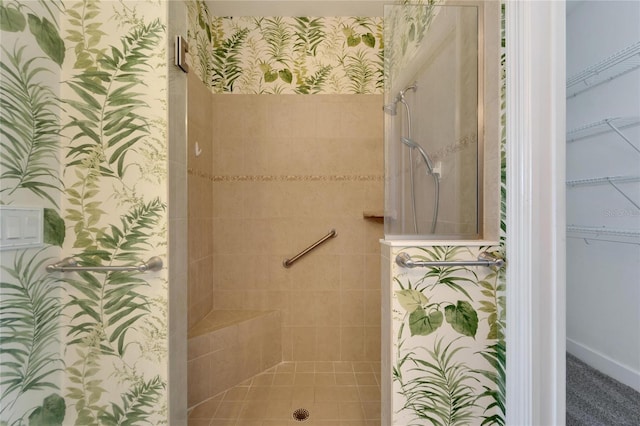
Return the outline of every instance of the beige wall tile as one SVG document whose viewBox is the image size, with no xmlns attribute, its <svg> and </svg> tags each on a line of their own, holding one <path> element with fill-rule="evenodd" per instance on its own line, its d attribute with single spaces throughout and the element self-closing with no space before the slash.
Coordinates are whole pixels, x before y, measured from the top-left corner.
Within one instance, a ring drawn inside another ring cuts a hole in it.
<svg viewBox="0 0 640 426">
<path fill-rule="evenodd" d="M 335 226 L 339 234 L 338 238 L 336 239 L 335 250 L 341 255 L 362 254 L 365 240 L 365 221 L 362 217 L 362 210 L 359 210 L 359 213 L 350 217 L 343 217 L 334 219 Z"/>
<path fill-rule="evenodd" d="M 291 297 L 290 292 L 279 290 L 270 290 L 265 292 L 263 301 L 263 305 L 261 305 L 261 310 L 275 310 L 279 313 L 281 320 L 279 321 L 284 322 L 284 314 L 289 306 Z"/>
<path fill-rule="evenodd" d="M 283 361 L 293 361 L 293 332 L 292 327 L 282 326 L 282 357 Z"/>
<path fill-rule="evenodd" d="M 193 218 L 188 221 L 189 237 L 189 252 L 190 260 L 198 260 L 211 254 L 213 245 L 211 236 L 213 231 L 212 222 L 212 218 Z"/>
<path fill-rule="evenodd" d="M 316 342 L 317 348 L 315 360 L 320 361 L 332 361 L 340 358 L 340 327 L 328 327 L 320 326 L 317 327 Z"/>
<path fill-rule="evenodd" d="M 244 175 L 246 172 L 245 168 L 244 155 L 245 148 L 244 145 L 246 143 L 244 139 L 240 137 L 234 137 L 229 135 L 225 135 L 218 140 L 214 140 L 213 145 L 213 158 L 211 172 L 214 175 Z"/>
<path fill-rule="evenodd" d="M 188 257 L 189 261 L 188 270 L 188 325 L 192 326 L 212 309 L 212 278 L 213 274 L 211 257 L 213 228 L 212 223 L 213 196 L 209 179 L 201 175 L 189 174 L 187 178 L 188 188 Z M 189 169 L 199 173 L 205 173 L 209 171 L 213 155 L 211 136 L 212 132 L 211 115 L 211 96 L 202 83 L 194 76 L 188 76 L 189 111 L 188 136 L 189 147 L 187 160 Z M 201 150 L 200 156 L 196 157 L 195 152 L 195 144 L 196 140 Z"/>
<path fill-rule="evenodd" d="M 210 191 L 212 194 L 213 203 L 212 212 L 212 217 L 223 218 L 234 218 L 244 214 L 243 205 L 243 199 L 239 195 L 246 193 L 250 184 L 245 182 L 213 182 L 209 181 Z"/>
<path fill-rule="evenodd" d="M 211 396 L 209 393 L 210 361 L 209 355 L 205 355 L 198 358 L 188 361 L 187 366 L 188 381 L 189 383 L 187 400 L 188 398 L 188 405 L 192 406 L 199 402 L 203 401 Z"/>
<path fill-rule="evenodd" d="M 329 326 L 337 326 L 341 325 L 340 316 L 341 294 L 335 291 L 318 291 L 311 293 L 314 299 L 313 304 L 312 304 L 315 317 L 315 325 L 320 327 Z"/>
<path fill-rule="evenodd" d="M 359 290 L 353 291 L 349 290 L 347 291 L 341 291 L 340 296 L 340 326 L 347 327 L 364 326 L 365 320 L 365 306 L 364 291 Z"/>
<path fill-rule="evenodd" d="M 384 238 L 384 226 L 382 220 L 374 219 L 367 219 L 364 224 L 365 229 L 364 248 L 364 252 L 368 254 L 375 254 L 378 258 L 380 254 L 380 240 Z"/>
<path fill-rule="evenodd" d="M 209 397 L 215 395 L 238 384 L 242 380 L 243 374 L 243 362 L 237 362 L 238 358 L 238 351 L 242 357 L 242 352 L 238 350 L 239 346 L 234 346 L 229 348 L 212 353 L 210 360 L 210 369 L 211 373 L 205 379 L 209 381 L 210 385 Z"/>
<path fill-rule="evenodd" d="M 244 243 L 241 239 L 244 227 L 244 223 L 241 218 L 235 217 L 237 218 L 213 218 L 213 228 L 214 232 L 212 235 L 213 253 L 218 254 L 242 254 L 243 252 Z"/>
<path fill-rule="evenodd" d="M 292 327 L 292 359 L 295 361 L 306 361 L 315 359 L 316 349 L 316 327 Z"/>
<path fill-rule="evenodd" d="M 381 283 L 380 275 L 381 267 L 380 260 L 380 256 L 375 254 L 367 254 L 365 258 L 365 289 L 380 289 Z"/>
<path fill-rule="evenodd" d="M 379 138 L 383 137 L 383 111 L 379 101 L 380 97 L 376 95 L 349 95 L 345 97 L 347 101 L 343 107 L 345 112 L 341 118 L 340 122 L 342 134 L 346 137 L 360 137 Z"/>
<path fill-rule="evenodd" d="M 344 99 L 339 95 L 324 95 L 318 101 L 318 107 L 316 112 L 317 116 L 317 133 L 319 137 L 332 138 L 343 136 L 341 125 L 341 120 L 342 122 Z"/>
<path fill-rule="evenodd" d="M 215 152 L 214 151 L 214 145 L 211 134 L 211 123 L 201 124 L 194 124 L 190 123 L 188 126 L 188 149 L 187 153 L 188 165 L 190 169 L 205 173 L 210 171 Z"/>
<path fill-rule="evenodd" d="M 380 388 L 377 386 L 359 386 L 358 389 L 360 396 L 361 401 L 380 401 Z"/>
<path fill-rule="evenodd" d="M 194 122 L 200 124 L 205 124 L 210 120 L 212 109 L 212 103 L 210 91 L 206 87 L 200 80 L 195 73 L 189 73 L 187 76 L 188 104 L 188 114 L 189 122 Z"/>
<path fill-rule="evenodd" d="M 364 359 L 365 351 L 365 344 L 364 327 L 341 327 L 341 360 L 359 360 Z"/>
<path fill-rule="evenodd" d="M 244 266 L 244 272 L 242 275 L 245 281 L 245 285 L 247 289 L 261 290 L 265 291 L 270 289 L 268 279 L 265 273 L 269 267 L 269 259 L 262 253 L 258 251 L 253 253 L 249 251 L 246 251 L 244 256 L 240 260 L 236 258 L 234 261 Z M 250 264 L 250 268 L 246 266 Z M 264 307 L 267 311 L 268 307 Z"/>
<path fill-rule="evenodd" d="M 321 254 L 320 248 L 318 252 L 308 256 L 300 260 L 291 268 L 292 282 L 292 286 L 294 290 L 308 291 L 315 290 L 338 290 L 340 286 L 339 275 L 339 260 L 338 256 Z"/>
<path fill-rule="evenodd" d="M 201 302 L 196 302 L 190 305 L 189 304 L 188 319 L 188 326 L 190 327 L 194 326 L 197 322 L 207 314 L 211 308 L 210 304 L 205 300 Z"/>
<path fill-rule="evenodd" d="M 370 211 L 382 211 L 384 208 L 384 181 L 382 179 L 375 181 L 370 181 L 365 183 L 365 210 Z M 371 173 L 374 175 L 378 175 L 378 173 Z"/>
<path fill-rule="evenodd" d="M 381 328 L 378 324 L 378 326 L 365 327 L 365 352 L 364 359 L 367 359 L 375 361 L 380 361 L 381 357 Z"/>
<path fill-rule="evenodd" d="M 282 355 L 282 336 L 280 328 L 280 324 L 279 323 L 277 329 L 263 336 L 260 370 L 263 371 L 277 364 L 283 360 Z"/>
<path fill-rule="evenodd" d="M 223 254 L 225 253 L 212 256 L 215 270 L 215 273 L 212 280 L 216 290 L 223 290 L 227 291 L 236 290 L 245 290 L 246 288 L 243 275 L 246 268 L 245 264 L 242 262 L 238 262 L 238 254 Z"/>
<path fill-rule="evenodd" d="M 275 137 L 295 138 L 307 136 L 310 133 L 315 133 L 317 128 L 316 121 L 316 104 L 311 96 L 291 95 L 279 95 L 281 96 L 270 97 L 267 109 L 267 131 Z"/>
<path fill-rule="evenodd" d="M 247 104 L 247 100 L 245 96 L 212 95 L 212 116 L 215 118 L 217 125 L 214 130 L 214 135 L 215 139 L 232 138 L 244 138 L 247 134 L 246 124 L 248 121 L 243 111 Z"/>
<path fill-rule="evenodd" d="M 210 352 L 210 340 L 208 335 L 204 335 L 188 339 L 188 357 L 189 361 L 202 356 Z"/>
<path fill-rule="evenodd" d="M 214 289 L 213 298 L 213 310 L 235 310 L 246 309 L 244 301 L 245 297 L 245 293 L 237 291 L 218 291 Z"/>
<path fill-rule="evenodd" d="M 190 327 L 202 318 L 212 309 L 213 303 L 212 294 L 213 296 L 212 277 L 212 263 L 210 258 L 205 258 L 201 260 L 189 263 L 188 269 L 189 277 L 189 281 L 188 290 L 189 294 L 188 301 L 189 310 L 188 317 Z"/>
<path fill-rule="evenodd" d="M 359 290 L 364 289 L 364 280 L 365 256 L 361 254 L 344 254 L 340 256 L 340 290 Z"/>
<path fill-rule="evenodd" d="M 191 310 L 203 316 L 208 309 L 245 309 L 278 310 L 282 316 L 280 339 L 271 338 L 262 349 L 260 368 L 279 357 L 271 355 L 275 349 L 283 360 L 365 360 L 369 352 L 365 326 L 375 327 L 380 314 L 375 292 L 379 291 L 379 240 L 382 236 L 382 224 L 363 219 L 362 211 L 382 209 L 383 181 L 366 181 L 368 175 L 382 176 L 382 96 L 305 96 L 211 95 L 208 106 L 197 113 L 211 114 L 209 121 L 200 117 L 193 123 L 192 137 L 204 140 L 209 135 L 209 151 L 198 159 L 197 174 L 190 175 L 189 190 L 192 223 L 189 230 L 191 252 L 196 259 L 209 259 L 209 266 L 190 270 L 190 283 L 211 274 L 207 285 L 199 284 L 204 294 L 190 295 Z M 339 234 L 287 270 L 281 263 L 321 237 L 334 227 Z M 257 360 L 242 354 L 242 362 L 252 369 Z M 202 297 L 212 300 L 209 305 L 202 304 Z"/>
<path fill-rule="evenodd" d="M 217 351 L 232 348 L 238 346 L 238 332 L 236 326 L 232 326 L 230 327 L 224 327 L 219 329 L 214 332 L 208 334 L 210 341 L 210 345 L 211 351 Z"/>
<path fill-rule="evenodd" d="M 364 324 L 367 326 L 380 326 L 381 322 L 381 290 L 368 290 L 364 292 Z"/>
<path fill-rule="evenodd" d="M 286 324 L 292 326 L 311 326 L 316 325 L 316 321 L 315 304 L 317 303 L 314 292 L 306 291 L 294 291 L 291 296 L 290 303 L 289 312 L 286 320 Z"/>
<path fill-rule="evenodd" d="M 235 352 L 236 360 L 240 352 L 240 357 L 243 361 L 241 365 L 242 372 L 241 376 L 243 381 L 257 374 L 262 371 L 261 366 L 262 357 L 259 340 L 251 340 L 241 347 L 240 351 Z"/>
<path fill-rule="evenodd" d="M 291 275 L 290 270 L 282 266 L 282 262 L 288 256 L 280 254 L 274 254 L 269 256 L 268 267 L 268 274 L 267 278 L 269 283 L 269 287 L 272 291 L 277 290 L 291 290 Z"/>
</svg>

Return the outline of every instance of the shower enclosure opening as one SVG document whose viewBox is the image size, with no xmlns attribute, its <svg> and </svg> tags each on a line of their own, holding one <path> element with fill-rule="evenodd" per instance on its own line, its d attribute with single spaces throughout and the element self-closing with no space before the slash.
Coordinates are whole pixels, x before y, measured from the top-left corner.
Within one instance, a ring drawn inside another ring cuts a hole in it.
<svg viewBox="0 0 640 426">
<path fill-rule="evenodd" d="M 397 5 L 385 7 L 385 101 L 384 105 L 386 165 L 385 232 L 386 239 L 478 239 L 482 237 L 482 154 L 483 146 L 482 105 L 483 101 L 482 72 L 482 15 L 479 11 L 480 6 Z"/>
</svg>

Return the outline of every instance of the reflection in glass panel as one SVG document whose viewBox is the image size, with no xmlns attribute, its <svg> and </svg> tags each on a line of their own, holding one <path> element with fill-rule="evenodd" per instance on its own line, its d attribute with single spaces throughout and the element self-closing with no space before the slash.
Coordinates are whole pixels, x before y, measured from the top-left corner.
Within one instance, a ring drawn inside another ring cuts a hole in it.
<svg viewBox="0 0 640 426">
<path fill-rule="evenodd" d="M 478 9 L 473 6 L 425 6 L 406 5 L 385 7 L 385 140 L 386 167 L 385 234 L 387 239 L 476 239 L 480 237 L 479 222 L 481 177 L 481 108 L 480 64 Z"/>
</svg>

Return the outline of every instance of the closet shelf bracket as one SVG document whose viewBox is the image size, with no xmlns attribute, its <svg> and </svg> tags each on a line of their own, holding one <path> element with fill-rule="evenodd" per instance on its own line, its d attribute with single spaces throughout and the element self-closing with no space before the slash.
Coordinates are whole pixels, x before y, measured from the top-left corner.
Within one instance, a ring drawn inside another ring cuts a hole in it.
<svg viewBox="0 0 640 426">
<path fill-rule="evenodd" d="M 631 147 L 637 152 L 640 154 L 640 149 L 633 144 L 610 120 L 606 119 L 608 120 L 605 120 L 606 124 L 616 133 Z"/>
<path fill-rule="evenodd" d="M 620 243 L 636 244 L 640 245 L 640 230 L 624 229 L 615 229 L 603 227 L 582 226 L 570 225 L 566 227 L 569 238 L 578 238 L 586 240 L 593 240 Z"/>
<path fill-rule="evenodd" d="M 637 182 L 640 181 L 640 175 L 636 175 L 632 176 L 608 176 L 604 177 L 583 179 L 575 180 L 570 180 L 566 182 L 567 185 L 573 187 L 578 186 L 595 185 L 614 182 L 619 183 Z"/>
<path fill-rule="evenodd" d="M 634 145 L 623 132 L 621 131 L 634 126 L 640 125 L 640 117 L 616 117 L 612 118 L 607 118 L 603 120 L 585 125 L 571 130 L 567 133 L 566 137 L 567 143 L 574 142 L 578 140 L 603 134 L 613 131 L 618 135 L 634 150 L 640 154 L 640 148 Z"/>
<path fill-rule="evenodd" d="M 640 176 L 612 176 L 610 177 L 605 177 L 568 181 L 566 182 L 567 186 L 571 187 L 602 184 L 608 184 L 612 187 L 634 206 L 640 211 L 640 205 L 625 193 L 616 183 L 621 183 L 640 182 Z"/>
<path fill-rule="evenodd" d="M 574 97 L 583 92 L 599 85 L 605 83 L 634 70 L 640 67 L 640 41 L 616 53 L 600 62 L 589 67 L 580 72 L 575 74 L 567 79 L 566 83 L 567 91 L 566 96 L 569 98 Z"/>
</svg>

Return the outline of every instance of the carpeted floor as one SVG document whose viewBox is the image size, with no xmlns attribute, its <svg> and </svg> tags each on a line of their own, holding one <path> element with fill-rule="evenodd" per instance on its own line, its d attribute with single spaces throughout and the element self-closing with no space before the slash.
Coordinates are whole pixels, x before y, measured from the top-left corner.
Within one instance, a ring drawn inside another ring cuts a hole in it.
<svg viewBox="0 0 640 426">
<path fill-rule="evenodd" d="M 633 389 L 620 383 L 592 368 L 570 354 L 567 354 L 567 417 L 566 422 L 567 426 L 640 426 L 640 394 Z"/>
</svg>

